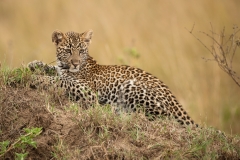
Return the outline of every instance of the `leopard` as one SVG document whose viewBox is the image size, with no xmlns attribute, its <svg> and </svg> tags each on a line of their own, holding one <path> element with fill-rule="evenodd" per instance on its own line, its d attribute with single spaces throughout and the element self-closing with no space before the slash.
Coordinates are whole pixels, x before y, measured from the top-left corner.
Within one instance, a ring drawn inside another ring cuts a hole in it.
<svg viewBox="0 0 240 160">
<path fill-rule="evenodd" d="M 71 98 L 71 100 L 75 101 L 81 104 L 81 106 L 88 107 L 93 106 L 96 104 L 114 106 L 115 110 L 117 113 L 122 111 L 128 113 L 139 112 L 139 110 L 143 110 L 146 116 L 153 120 L 159 117 L 173 118 L 179 123 L 184 126 L 191 126 L 198 127 L 198 125 L 188 114 L 170 90 L 168 86 L 155 76 L 139 68 L 123 65 L 104 65 L 98 64 L 96 60 L 89 55 L 89 47 L 92 40 L 93 32 L 92 30 L 88 30 L 82 33 L 78 33 L 72 31 L 64 33 L 58 30 L 57 30 L 52 33 L 52 41 L 56 48 L 56 66 L 49 65 L 41 61 L 36 60 L 29 63 L 28 66 L 33 72 L 37 68 L 42 68 L 46 72 L 53 69 L 57 74 L 53 76 L 45 74 L 43 75 L 32 75 L 31 87 L 37 87 L 47 88 L 51 87 L 63 89 Z"/>
</svg>

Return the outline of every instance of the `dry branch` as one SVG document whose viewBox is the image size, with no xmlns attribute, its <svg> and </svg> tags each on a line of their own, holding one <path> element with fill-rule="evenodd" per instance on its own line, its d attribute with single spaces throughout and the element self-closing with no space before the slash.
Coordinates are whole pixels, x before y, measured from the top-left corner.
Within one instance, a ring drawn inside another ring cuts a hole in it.
<svg viewBox="0 0 240 160">
<path fill-rule="evenodd" d="M 201 40 L 196 36 L 193 34 L 193 30 L 195 25 L 194 23 L 193 26 L 191 30 L 186 30 L 195 38 L 211 53 L 214 59 L 210 59 L 202 58 L 207 61 L 212 60 L 216 61 L 221 69 L 229 75 L 240 88 L 240 76 L 234 71 L 233 66 L 233 60 L 238 48 L 240 47 L 240 43 L 239 34 L 240 29 L 236 26 L 233 27 L 233 32 L 229 37 L 225 36 L 225 26 L 222 31 L 218 34 L 214 32 L 212 24 L 210 22 L 211 27 L 210 34 L 202 31 L 199 32 L 203 34 L 212 40 L 212 43 L 210 47 L 209 47 Z"/>
</svg>

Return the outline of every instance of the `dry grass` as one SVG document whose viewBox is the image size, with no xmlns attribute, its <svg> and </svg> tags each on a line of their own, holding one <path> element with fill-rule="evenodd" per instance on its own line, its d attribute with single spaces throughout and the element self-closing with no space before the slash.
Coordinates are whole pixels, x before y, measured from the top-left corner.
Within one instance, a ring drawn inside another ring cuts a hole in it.
<svg viewBox="0 0 240 160">
<path fill-rule="evenodd" d="M 56 1 L 39 1 L 35 0 L 30 2 L 26 0 L 17 2 L 9 0 L 2 0 L 0 3 L 0 55 L 1 63 L 11 67 L 16 67 L 20 66 L 22 62 L 26 63 L 35 59 L 42 60 L 49 63 L 55 60 L 54 47 L 51 43 L 51 34 L 55 29 L 59 29 L 65 32 L 70 30 L 81 32 L 91 28 L 94 32 L 93 42 L 90 47 L 90 54 L 102 64 L 116 64 L 125 63 L 139 67 L 157 76 L 167 84 L 189 113 L 198 123 L 206 124 L 209 126 L 213 126 L 231 133 L 240 133 L 240 127 L 236 122 L 240 120 L 240 90 L 229 77 L 222 72 L 215 63 L 202 61 L 201 57 L 209 58 L 210 56 L 206 49 L 197 42 L 184 28 L 190 29 L 195 22 L 195 31 L 208 31 L 210 28 L 209 21 L 213 24 L 215 32 L 220 32 L 225 25 L 227 34 L 231 34 L 233 24 L 240 26 L 238 16 L 240 4 L 238 1 L 210 1 L 206 0 L 200 1 L 174 1 L 164 0 L 151 2 L 146 0 L 142 1 L 128 1 L 126 0 L 115 2 L 109 0 L 105 1 L 77 1 L 71 0 L 67 2 L 62 0 Z M 138 59 L 131 58 L 126 51 L 134 47 L 139 52 L 140 56 Z M 236 52 L 236 61 L 233 63 L 238 73 L 240 69 L 239 60 L 240 54 Z M 207 44 L 211 44 L 209 40 L 198 35 Z"/>
<path fill-rule="evenodd" d="M 28 154 L 27 159 L 125 159 L 219 159 L 231 159 L 236 160 L 240 158 L 240 136 L 227 135 L 219 134 L 215 129 L 211 128 L 196 129 L 184 128 L 175 121 L 166 119 L 159 119 L 155 121 L 148 121 L 143 114 L 134 114 L 128 115 L 124 114 L 118 115 L 114 114 L 110 106 L 95 106 L 94 108 L 84 109 L 73 103 L 65 96 L 61 94 L 57 95 L 47 91 L 30 89 L 28 86 L 28 79 L 31 74 L 27 68 L 19 68 L 15 70 L 0 69 L 0 76 L 0 149 L 3 141 L 9 141 L 11 145 L 23 134 L 24 128 L 41 127 L 43 132 L 34 139 L 36 143 L 37 149 L 29 145 L 26 149 Z M 4 155 L 0 155 L 0 159 L 14 159 L 15 155 L 20 150 L 13 148 Z"/>
</svg>

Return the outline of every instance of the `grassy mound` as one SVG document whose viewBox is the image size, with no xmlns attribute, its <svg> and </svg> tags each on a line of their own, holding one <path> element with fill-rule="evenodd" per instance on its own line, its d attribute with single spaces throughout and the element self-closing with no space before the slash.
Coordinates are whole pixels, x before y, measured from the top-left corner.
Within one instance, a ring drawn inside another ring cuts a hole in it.
<svg viewBox="0 0 240 160">
<path fill-rule="evenodd" d="M 115 115 L 112 111 L 110 106 L 96 106 L 93 108 L 83 109 L 76 104 L 72 102 L 62 93 L 55 93 L 51 91 L 32 89 L 28 87 L 28 82 L 29 78 L 32 73 L 27 69 L 22 67 L 14 70 L 1 68 L 0 75 L 0 159 L 19 159 L 22 157 L 28 159 L 240 159 L 240 137 L 231 135 L 224 136 L 218 133 L 213 128 L 194 129 L 184 128 L 173 120 L 161 119 L 152 122 L 147 120 L 143 114 L 119 115 Z"/>
</svg>

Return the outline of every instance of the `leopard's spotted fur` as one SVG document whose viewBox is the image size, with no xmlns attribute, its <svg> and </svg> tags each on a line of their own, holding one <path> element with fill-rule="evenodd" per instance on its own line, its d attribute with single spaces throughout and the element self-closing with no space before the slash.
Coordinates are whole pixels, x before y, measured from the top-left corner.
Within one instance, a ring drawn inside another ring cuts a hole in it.
<svg viewBox="0 0 240 160">
<path fill-rule="evenodd" d="M 80 102 L 85 105 L 93 104 L 97 102 L 101 104 L 111 104 L 112 106 L 116 106 L 117 110 L 123 110 L 127 112 L 137 111 L 139 107 L 144 110 L 146 114 L 153 118 L 161 115 L 174 117 L 181 124 L 197 126 L 182 107 L 166 85 L 156 77 L 140 69 L 122 65 L 123 66 L 111 65 L 99 65 L 88 53 L 88 47 L 91 41 L 92 32 L 91 30 L 80 34 L 73 32 L 61 33 L 63 32 L 57 31 L 53 32 L 52 39 L 56 46 L 57 66 L 55 67 L 46 65 L 39 61 L 34 61 L 28 64 L 33 71 L 36 66 L 40 67 L 45 66 L 45 68 L 53 68 L 57 70 L 59 76 L 52 77 L 50 76 L 35 76 L 35 78 L 32 82 L 32 86 L 49 86 L 60 87 L 70 94 L 73 99 Z"/>
</svg>

